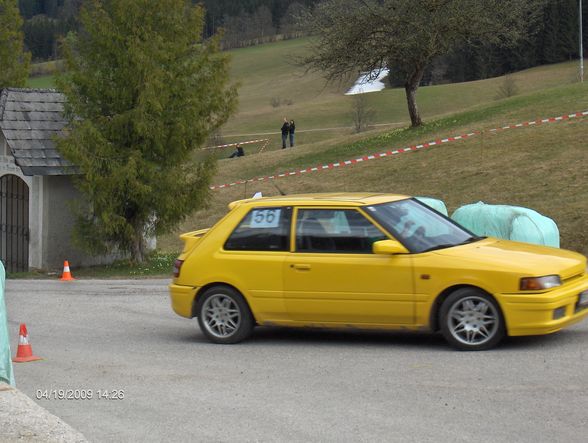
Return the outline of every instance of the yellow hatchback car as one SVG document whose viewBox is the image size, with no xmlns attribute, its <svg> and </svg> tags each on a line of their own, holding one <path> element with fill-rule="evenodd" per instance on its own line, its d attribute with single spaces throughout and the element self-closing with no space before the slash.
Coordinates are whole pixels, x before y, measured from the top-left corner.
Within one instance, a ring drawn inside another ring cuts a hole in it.
<svg viewBox="0 0 588 443">
<path fill-rule="evenodd" d="M 170 288 L 172 307 L 179 316 L 198 319 L 201 330 L 214 343 L 236 343 L 248 337 L 256 325 L 344 328 L 365 328 L 440 331 L 449 343 L 460 350 L 484 350 L 493 347 L 505 336 L 537 335 L 555 332 L 588 316 L 588 279 L 585 256 L 569 251 L 477 236 L 415 199 L 402 195 L 335 193 L 285 196 L 243 200 L 229 204 L 230 212 L 212 228 L 183 234 L 184 248 L 175 264 L 174 278 Z"/>
</svg>

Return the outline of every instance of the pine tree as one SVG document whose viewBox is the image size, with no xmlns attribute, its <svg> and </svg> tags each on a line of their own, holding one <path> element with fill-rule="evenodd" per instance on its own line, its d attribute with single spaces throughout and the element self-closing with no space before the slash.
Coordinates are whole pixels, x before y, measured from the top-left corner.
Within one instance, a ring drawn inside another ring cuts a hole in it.
<svg viewBox="0 0 588 443">
<path fill-rule="evenodd" d="M 0 0 L 0 88 L 9 87 L 20 87 L 25 86 L 28 77 L 31 54 L 23 51 L 23 34 L 21 30 L 23 21 L 18 8 L 17 0 Z"/>
<path fill-rule="evenodd" d="M 558 31 L 557 45 L 558 55 L 562 61 L 571 59 L 577 57 L 579 53 L 578 26 L 579 27 L 577 0 L 559 0 L 560 13 L 559 32 Z"/>
<path fill-rule="evenodd" d="M 218 39 L 203 40 L 204 9 L 186 0 L 90 0 L 81 10 L 82 31 L 77 35 L 69 35 L 65 45 L 67 73 L 57 81 L 68 100 L 67 112 L 71 122 L 66 137 L 58 142 L 61 153 L 80 169 L 77 187 L 87 198 L 90 208 L 79 207 L 76 238 L 90 250 L 97 252 L 116 250 L 129 252 L 136 262 L 143 261 L 145 254 L 145 237 L 166 232 L 174 228 L 188 215 L 205 204 L 209 193 L 208 186 L 215 167 L 212 160 L 194 161 L 194 150 L 205 142 L 210 133 L 224 123 L 236 106 L 236 88 L 228 85 L 228 58 L 218 52 Z"/>
</svg>

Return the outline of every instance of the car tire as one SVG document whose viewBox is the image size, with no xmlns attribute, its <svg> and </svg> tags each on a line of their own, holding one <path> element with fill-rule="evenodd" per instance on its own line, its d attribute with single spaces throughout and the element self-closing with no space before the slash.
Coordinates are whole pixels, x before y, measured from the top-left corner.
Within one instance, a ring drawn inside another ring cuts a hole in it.
<svg viewBox="0 0 588 443">
<path fill-rule="evenodd" d="M 225 286 L 215 286 L 206 290 L 199 298 L 197 307 L 199 327 L 208 340 L 214 343 L 225 344 L 232 344 L 240 342 L 247 338 L 251 335 L 254 325 L 254 320 L 248 305 L 242 295 L 233 288 Z"/>
<path fill-rule="evenodd" d="M 443 302 L 440 312 L 440 326 L 442 334 L 449 344 L 458 350 L 467 351 L 478 351 L 490 349 L 496 346 L 506 334 L 504 318 L 496 301 L 486 293 L 476 288 L 463 288 L 455 291 Z"/>
</svg>

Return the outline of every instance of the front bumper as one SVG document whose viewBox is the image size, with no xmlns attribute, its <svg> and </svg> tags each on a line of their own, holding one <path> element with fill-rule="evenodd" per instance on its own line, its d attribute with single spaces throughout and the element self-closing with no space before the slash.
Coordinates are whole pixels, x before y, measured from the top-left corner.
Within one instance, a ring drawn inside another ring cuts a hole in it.
<svg viewBox="0 0 588 443">
<path fill-rule="evenodd" d="M 576 309 L 580 293 L 588 289 L 588 274 L 573 282 L 544 293 L 526 294 L 500 294 L 501 303 L 507 326 L 508 335 L 514 336 L 531 335 L 541 335 L 553 333 L 580 321 L 588 317 L 588 308 Z"/>
<path fill-rule="evenodd" d="M 172 283 L 169 285 L 170 297 L 173 310 L 180 316 L 188 318 L 193 318 L 193 307 L 196 294 L 198 289 L 197 287 L 178 285 Z"/>
</svg>

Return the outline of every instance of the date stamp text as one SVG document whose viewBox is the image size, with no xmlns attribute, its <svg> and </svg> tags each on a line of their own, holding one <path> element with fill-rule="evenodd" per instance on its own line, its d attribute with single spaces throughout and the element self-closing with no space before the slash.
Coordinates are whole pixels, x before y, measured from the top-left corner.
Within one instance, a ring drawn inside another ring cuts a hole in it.
<svg viewBox="0 0 588 443">
<path fill-rule="evenodd" d="M 125 399 L 125 391 L 122 389 L 37 389 L 35 395 L 36 399 L 41 400 L 114 400 L 116 401 Z"/>
</svg>

